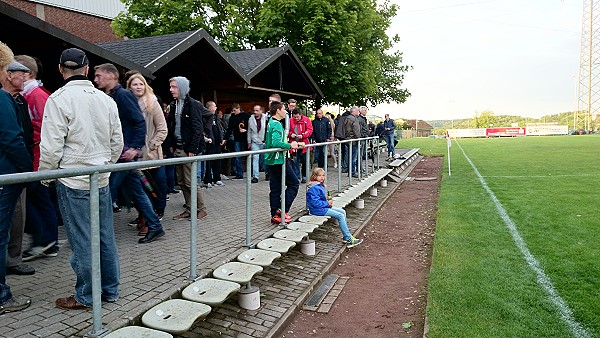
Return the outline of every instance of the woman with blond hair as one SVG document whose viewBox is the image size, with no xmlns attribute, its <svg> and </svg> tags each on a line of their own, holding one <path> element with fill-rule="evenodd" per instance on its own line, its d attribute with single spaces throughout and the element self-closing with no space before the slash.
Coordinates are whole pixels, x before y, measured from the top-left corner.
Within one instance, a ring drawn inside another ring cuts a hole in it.
<svg viewBox="0 0 600 338">
<path fill-rule="evenodd" d="M 152 89 L 148 84 L 145 78 L 139 73 L 134 73 L 128 79 L 126 85 L 129 90 L 135 95 L 146 122 L 146 132 L 145 145 L 142 150 L 143 152 L 143 160 L 155 160 L 163 158 L 162 144 L 167 136 L 167 124 L 161 107 Z M 161 166 L 146 170 L 157 185 L 156 198 L 151 198 L 154 209 L 159 219 L 162 219 L 166 205 L 166 198 L 167 188 L 165 167 Z M 145 235 L 148 228 L 144 226 L 139 216 L 129 224 L 137 225 L 140 230 L 139 235 Z"/>
</svg>

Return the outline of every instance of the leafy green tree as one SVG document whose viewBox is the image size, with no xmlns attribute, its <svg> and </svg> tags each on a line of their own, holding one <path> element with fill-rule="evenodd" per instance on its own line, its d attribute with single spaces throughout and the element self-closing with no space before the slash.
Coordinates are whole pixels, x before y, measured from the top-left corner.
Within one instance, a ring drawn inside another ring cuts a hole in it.
<svg viewBox="0 0 600 338">
<path fill-rule="evenodd" d="M 315 104 L 329 103 L 346 105 L 391 102 L 404 102 L 410 94 L 407 89 L 402 88 L 404 75 L 411 67 L 402 64 L 402 55 L 399 51 L 391 52 L 394 44 L 399 40 L 398 36 L 388 37 L 386 32 L 398 8 L 386 1 L 378 6 L 376 0 L 155 0 L 121 0 L 129 10 L 118 15 L 111 26 L 118 35 L 134 38 L 186 31 L 204 28 L 226 51 L 270 47 L 289 43 L 324 92 L 324 101 Z"/>
</svg>

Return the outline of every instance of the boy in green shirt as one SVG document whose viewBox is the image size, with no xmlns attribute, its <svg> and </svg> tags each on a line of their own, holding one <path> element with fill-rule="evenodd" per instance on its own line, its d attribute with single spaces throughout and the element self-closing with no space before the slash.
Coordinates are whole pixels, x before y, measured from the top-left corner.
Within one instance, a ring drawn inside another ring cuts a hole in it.
<svg viewBox="0 0 600 338">
<path fill-rule="evenodd" d="M 288 212 L 297 194 L 299 187 L 299 180 L 294 173 L 289 161 L 284 160 L 285 152 L 265 153 L 265 162 L 269 168 L 270 178 L 269 183 L 270 187 L 269 200 L 270 198 L 271 220 L 273 224 L 281 224 L 281 197 L 282 173 L 283 163 L 286 163 L 285 218 L 286 223 L 292 222 Z M 285 107 L 282 102 L 273 102 L 270 106 L 270 110 L 271 118 L 267 124 L 265 140 L 265 149 L 272 148 L 295 149 L 304 147 L 304 143 L 293 141 L 288 144 L 281 121 L 285 119 L 286 114 Z"/>
</svg>

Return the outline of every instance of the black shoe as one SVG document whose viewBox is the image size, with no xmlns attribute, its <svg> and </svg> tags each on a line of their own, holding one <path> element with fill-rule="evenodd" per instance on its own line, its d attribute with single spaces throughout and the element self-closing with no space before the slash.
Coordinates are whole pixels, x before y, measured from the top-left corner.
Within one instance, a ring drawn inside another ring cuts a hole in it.
<svg viewBox="0 0 600 338">
<path fill-rule="evenodd" d="M 177 194 L 181 192 L 180 190 L 174 189 L 170 191 L 168 191 L 168 194 Z"/>
<path fill-rule="evenodd" d="M 122 208 L 121 210 L 121 207 L 114 202 L 113 203 L 112 205 L 113 209 L 113 213 L 121 212 Z"/>
<path fill-rule="evenodd" d="M 233 178 L 236 179 L 243 179 L 243 176 L 237 176 L 237 175 Z"/>
<path fill-rule="evenodd" d="M 306 183 L 306 179 L 303 178 L 301 181 L 301 183 Z"/>
<path fill-rule="evenodd" d="M 258 178 L 254 177 L 251 179 L 251 183 L 258 183 Z"/>
<path fill-rule="evenodd" d="M 164 211 L 162 212 L 157 212 L 156 214 L 159 220 L 159 221 L 163 221 L 162 220 L 164 216 Z"/>
<path fill-rule="evenodd" d="M 15 266 L 6 268 L 6 275 L 31 275 L 35 274 L 35 269 L 32 267 L 26 264 L 22 264 Z"/>
<path fill-rule="evenodd" d="M 270 179 L 270 178 L 269 174 L 266 174 L 265 177 L 265 181 L 269 181 Z"/>
<path fill-rule="evenodd" d="M 136 225 L 140 224 L 140 218 L 139 216 L 137 217 L 133 220 L 128 223 L 129 226 L 138 226 Z"/>
<path fill-rule="evenodd" d="M 345 171 L 343 168 L 341 172 L 344 173 L 348 173 L 348 172 L 347 168 Z"/>
<path fill-rule="evenodd" d="M 160 230 L 150 231 L 142 238 L 138 240 L 139 245 L 140 244 L 144 244 L 149 243 L 165 235 L 165 233 L 163 229 L 158 229 Z"/>
<path fill-rule="evenodd" d="M 19 311 L 25 309 L 30 306 L 31 302 L 30 298 L 26 296 L 13 296 L 8 300 L 0 305 L 0 315 L 5 313 Z"/>
</svg>

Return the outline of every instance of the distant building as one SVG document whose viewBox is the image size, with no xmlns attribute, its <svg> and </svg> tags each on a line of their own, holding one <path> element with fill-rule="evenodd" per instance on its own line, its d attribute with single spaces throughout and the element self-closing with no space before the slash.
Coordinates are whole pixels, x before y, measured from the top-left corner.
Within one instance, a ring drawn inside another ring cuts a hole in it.
<svg viewBox="0 0 600 338">
<path fill-rule="evenodd" d="M 433 134 L 433 129 L 434 129 L 430 124 L 423 120 L 407 119 L 403 121 L 405 121 L 406 125 L 407 123 L 411 128 L 411 129 L 415 130 L 417 138 L 418 137 L 427 137 L 432 134 Z"/>
<path fill-rule="evenodd" d="M 123 3 L 119 0 L 105 0 L 99 1 L 79 0 L 1 0 L 1 1 L 29 14 L 35 16 L 39 19 L 55 26 L 83 39 L 92 43 L 120 40 L 120 38 L 116 37 L 110 26 L 112 19 L 120 12 L 126 9 Z"/>
</svg>

